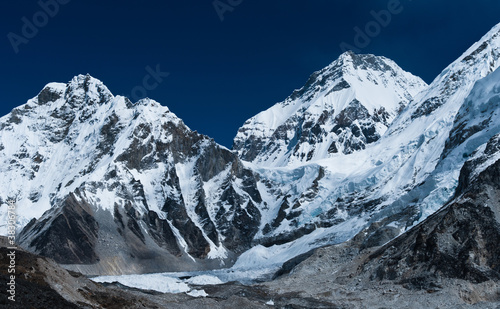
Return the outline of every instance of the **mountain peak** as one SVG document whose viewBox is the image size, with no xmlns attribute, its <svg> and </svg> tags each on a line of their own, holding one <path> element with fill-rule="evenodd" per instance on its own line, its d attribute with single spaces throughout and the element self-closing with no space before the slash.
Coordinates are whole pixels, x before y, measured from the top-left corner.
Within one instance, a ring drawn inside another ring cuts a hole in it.
<svg viewBox="0 0 500 309">
<path fill-rule="evenodd" d="M 354 68 L 360 68 L 364 70 L 385 70 L 389 68 L 389 62 L 391 66 L 396 63 L 391 60 L 385 57 L 381 56 L 377 56 L 373 54 L 357 54 L 352 51 L 347 51 L 340 55 L 338 59 L 334 61 L 331 65 L 341 65 L 345 67 L 351 67 L 351 64 L 354 64 Z M 378 67 L 370 66 L 362 66 L 363 63 L 367 65 L 376 63 L 380 65 Z"/>
<path fill-rule="evenodd" d="M 84 75 L 82 74 L 73 77 L 67 84 L 69 88 L 74 89 L 78 89 L 80 88 L 85 90 L 86 91 L 90 90 L 92 88 L 98 88 L 103 87 L 107 89 L 102 82 L 98 79 L 93 77 L 89 74 L 88 73 Z"/>
<path fill-rule="evenodd" d="M 79 106 L 83 104 L 93 104 L 95 103 L 102 104 L 110 100 L 114 97 L 107 87 L 99 80 L 88 74 L 84 75 L 81 74 L 74 77 L 66 84 L 53 82 L 46 85 L 40 92 L 35 99 L 39 105 L 43 105 L 49 102 L 53 102 L 61 98 L 63 98 L 73 107 Z"/>
<path fill-rule="evenodd" d="M 394 76 L 404 75 L 413 88 L 422 88 L 427 86 L 423 80 L 404 71 L 393 61 L 385 57 L 368 54 L 357 54 L 351 51 L 347 51 L 342 54 L 334 61 L 324 68 L 313 73 L 302 88 L 295 90 L 289 98 L 285 102 L 301 99 L 305 101 L 310 101 L 325 91 L 331 91 L 333 92 L 351 87 L 363 88 L 368 84 L 386 87 L 387 83 L 386 81 Z M 409 95 L 404 95 L 407 100 L 416 93 Z M 382 79 L 380 75 L 385 75 Z"/>
<path fill-rule="evenodd" d="M 360 57 L 361 55 L 362 54 L 357 54 L 352 51 L 346 51 L 339 56 L 338 59 L 335 60 L 326 68 L 331 67 L 335 67 L 344 66 L 349 64 L 352 63 L 353 60 Z"/>
<path fill-rule="evenodd" d="M 356 54 L 352 52 L 344 52 L 339 58 L 323 69 L 313 73 L 303 87 L 295 91 L 284 101 L 249 119 L 239 131 L 234 141 L 233 147 L 244 160 L 273 165 L 288 165 L 291 161 L 301 162 L 328 157 L 337 152 L 349 153 L 364 148 L 366 144 L 376 141 L 383 133 L 402 108 L 417 94 L 428 86 L 423 80 L 405 71 L 390 59 L 369 54 Z"/>
<path fill-rule="evenodd" d="M 69 103 L 73 103 L 77 102 L 89 104 L 93 104 L 96 103 L 101 104 L 106 102 L 113 98 L 112 94 L 106 86 L 99 80 L 95 78 L 88 74 L 84 75 L 78 75 L 73 78 L 68 84 L 65 96 Z"/>
</svg>

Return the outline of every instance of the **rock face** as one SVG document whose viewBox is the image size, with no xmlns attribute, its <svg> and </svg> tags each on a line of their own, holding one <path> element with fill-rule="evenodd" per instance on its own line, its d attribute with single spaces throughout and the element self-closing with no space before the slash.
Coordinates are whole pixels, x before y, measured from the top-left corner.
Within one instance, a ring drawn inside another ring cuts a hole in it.
<svg viewBox="0 0 500 309">
<path fill-rule="evenodd" d="M 500 160 L 496 161 L 485 169 L 478 173 L 478 168 L 484 162 L 491 158 L 491 151 L 485 151 L 479 158 L 467 162 L 461 172 L 460 181 L 454 200 L 449 203 L 437 212 L 415 227 L 389 243 L 369 256 L 362 272 L 369 273 L 372 280 L 391 280 L 413 289 L 440 289 L 447 278 L 460 279 L 475 283 L 481 283 L 491 280 L 498 282 L 500 278 L 500 205 Z M 489 149 L 495 148 L 498 157 L 499 140 L 496 136 L 488 144 Z"/>
<path fill-rule="evenodd" d="M 70 194 L 65 201 L 62 202 L 60 208 L 53 208 L 45 215 L 46 220 L 37 221 L 33 219 L 26 227 L 26 230 L 36 235 L 29 245 L 36 251 L 43 255 L 52 257 L 56 262 L 70 264 L 91 264 L 97 262 L 98 258 L 95 251 L 95 247 L 98 236 L 99 225 L 95 219 L 92 207 L 87 203 L 79 200 L 74 194 Z"/>
</svg>

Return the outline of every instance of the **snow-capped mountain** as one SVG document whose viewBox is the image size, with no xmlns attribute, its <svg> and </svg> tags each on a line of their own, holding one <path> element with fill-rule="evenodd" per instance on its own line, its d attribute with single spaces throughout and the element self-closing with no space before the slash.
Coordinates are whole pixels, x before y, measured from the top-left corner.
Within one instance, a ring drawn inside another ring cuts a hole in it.
<svg viewBox="0 0 500 309">
<path fill-rule="evenodd" d="M 401 183 L 402 171 L 412 174 L 414 183 L 418 186 L 400 193 L 401 197 L 396 202 L 416 205 L 421 219 L 433 213 L 452 197 L 458 184 L 460 170 L 470 154 L 487 141 L 494 135 L 498 133 L 498 127 L 491 121 L 483 127 L 482 132 L 475 136 L 463 134 L 457 127 L 465 125 L 462 120 L 465 110 L 470 109 L 471 102 L 479 102 L 483 100 L 477 93 L 483 92 L 481 84 L 486 82 L 490 84 L 496 80 L 497 74 L 491 74 L 500 67 L 500 24 L 495 27 L 450 65 L 434 80 L 426 91 L 422 92 L 416 97 L 414 102 L 407 107 L 395 121 L 386 134 L 384 143 L 388 144 L 397 143 L 405 149 L 400 155 L 408 158 L 401 166 L 398 176 L 392 179 L 392 188 Z M 484 117 L 477 114 L 469 114 L 477 120 Z M 405 137 L 408 141 L 401 141 L 401 137 Z M 469 118 L 471 125 L 475 121 Z M 408 188 L 412 185 L 407 181 Z"/>
<path fill-rule="evenodd" d="M 254 169 L 273 184 L 268 186 L 274 189 L 272 196 L 277 197 L 276 216 L 262 216 L 271 219 L 267 225 L 276 229 L 263 229 L 263 236 L 284 242 L 300 238 L 285 245 L 265 249 L 255 248 L 245 254 L 248 260 L 280 253 L 291 258 L 298 251 L 303 253 L 304 241 L 310 243 L 320 239 L 336 243 L 345 241 L 370 226 L 375 227 L 366 230 L 364 246 L 380 245 L 398 235 L 436 211 L 452 198 L 458 185 L 460 170 L 468 158 L 485 147 L 489 139 L 500 133 L 495 116 L 499 111 L 494 103 L 497 95 L 494 84 L 498 79 L 500 40 L 500 25 L 497 25 L 479 41 L 448 67 L 431 84 L 416 95 L 394 120 L 385 133 L 376 141 L 355 152 L 330 154 L 324 159 L 316 160 L 312 158 L 303 164 L 292 164 L 288 161 L 282 161 L 283 167 Z M 307 178 L 314 179 L 314 185 L 300 190 L 291 190 L 290 185 L 298 174 L 302 181 Z M 244 128 L 257 119 L 262 113 L 246 123 L 239 133 L 240 137 L 246 132 Z M 480 111 L 469 112 L 477 105 Z M 265 258 L 258 261 L 265 264 Z"/>
<path fill-rule="evenodd" d="M 167 108 L 148 98 L 133 104 L 125 97 L 114 97 L 101 82 L 89 76 L 79 75 L 67 84 L 48 84 L 39 95 L 0 120 L 0 135 L 2 187 L 2 205 L 8 198 L 17 201 L 20 227 L 27 225 L 20 237 L 20 243 L 27 248 L 51 257 L 62 263 L 96 264 L 105 271 L 114 272 L 154 271 L 166 267 L 182 269 L 196 264 L 195 259 L 203 259 L 214 268 L 231 258 L 231 252 L 240 252 L 249 248 L 253 235 L 257 232 L 260 220 L 259 208 L 263 207 L 252 172 L 244 167 L 232 152 L 216 144 L 212 139 L 192 131 Z M 136 261 L 149 260 L 143 265 Z M 2 217 L 7 214 L 2 208 Z"/>
<path fill-rule="evenodd" d="M 382 247 L 369 257 L 359 269 L 372 280 L 394 280 L 404 284 L 411 289 L 428 289 L 440 287 L 445 278 L 453 278 L 465 280 L 475 283 L 500 281 L 500 268 L 498 263 L 500 259 L 500 227 L 499 223 L 500 203 L 498 197 L 500 190 L 500 135 L 497 134 L 475 153 L 474 157 L 467 161 L 460 173 L 459 185 L 452 200 L 417 226 Z M 489 78 L 489 82 L 500 88 L 499 74 L 493 78 Z M 498 97 L 498 88 L 495 95 Z"/>
<path fill-rule="evenodd" d="M 0 198 L 0 217 L 5 219 L 7 198 L 15 200 L 18 207 L 21 246 L 51 258 L 87 274 L 112 274 L 217 268 L 234 264 L 236 268 L 275 267 L 289 259 L 319 246 L 347 241 L 362 231 L 364 247 L 381 245 L 423 220 L 452 198 L 459 183 L 460 170 L 467 160 L 477 159 L 473 174 L 485 168 L 497 158 L 498 150 L 489 146 L 500 131 L 498 123 L 499 105 L 500 25 L 497 25 L 429 85 L 398 67 L 393 61 L 383 57 L 346 53 L 326 68 L 313 74 L 305 86 L 280 103 L 248 120 L 235 137 L 233 152 L 190 129 L 167 108 L 148 98 L 132 104 L 127 98 L 115 96 L 99 81 L 89 76 L 77 76 L 67 84 L 53 83 L 47 85 L 37 96 L 0 119 Z M 0 234 L 7 234 L 6 226 L 1 226 Z"/>
<path fill-rule="evenodd" d="M 367 145 L 377 141 L 385 132 L 393 120 L 412 98 L 427 86 L 421 79 L 403 70 L 388 58 L 369 55 L 357 55 L 348 51 L 327 67 L 311 75 L 305 86 L 295 92 L 284 101 L 247 120 L 234 139 L 234 148 L 242 159 L 263 166 L 282 166 L 330 157 L 337 153 L 349 154 L 359 150 L 365 149 Z"/>
</svg>

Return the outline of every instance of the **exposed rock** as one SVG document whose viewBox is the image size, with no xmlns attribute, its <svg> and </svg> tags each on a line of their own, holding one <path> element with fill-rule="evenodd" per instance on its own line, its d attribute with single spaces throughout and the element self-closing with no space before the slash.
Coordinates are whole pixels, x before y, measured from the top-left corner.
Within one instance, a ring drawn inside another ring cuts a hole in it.
<svg viewBox="0 0 500 309">
<path fill-rule="evenodd" d="M 388 244 L 370 256 L 368 265 L 377 265 L 372 275 L 373 279 L 382 280 L 386 279 L 398 281 L 412 288 L 428 289 L 437 287 L 441 278 L 453 278 L 466 280 L 475 283 L 481 283 L 489 280 L 500 281 L 500 215 L 500 204 L 498 198 L 500 191 L 500 161 L 497 161 L 478 176 L 470 186 L 459 186 L 463 191 L 458 191 L 456 199 L 420 224 Z M 467 181 L 462 177 L 462 181 Z"/>
<path fill-rule="evenodd" d="M 170 226 L 167 221 L 159 218 L 156 212 L 149 211 L 146 221 L 151 227 L 150 231 L 157 232 L 152 234 L 155 239 L 160 246 L 163 246 L 170 251 L 173 255 L 180 256 L 182 253 L 176 241 L 175 235 L 174 235 Z"/>
<path fill-rule="evenodd" d="M 38 95 L 38 104 L 43 105 L 49 102 L 53 102 L 61 98 L 61 95 L 60 91 L 58 91 L 50 87 L 45 87 Z"/>
<path fill-rule="evenodd" d="M 202 232 L 192 221 L 188 215 L 183 205 L 171 200 L 167 200 L 162 210 L 168 214 L 168 218 L 172 223 L 179 231 L 182 235 L 188 246 L 188 253 L 195 257 L 201 258 L 206 257 L 210 249 L 209 243 L 207 241 L 203 236 Z"/>
<path fill-rule="evenodd" d="M 97 239 L 99 226 L 94 217 L 92 207 L 87 203 L 74 194 L 70 194 L 66 200 L 62 201 L 61 205 L 45 215 L 39 222 L 31 221 L 19 236 L 21 243 L 45 256 L 53 258 L 56 262 L 69 264 L 74 263 L 90 264 L 97 262 L 98 258 L 95 251 L 95 246 Z M 39 235 L 31 240 L 30 235 L 35 234 Z"/>
</svg>

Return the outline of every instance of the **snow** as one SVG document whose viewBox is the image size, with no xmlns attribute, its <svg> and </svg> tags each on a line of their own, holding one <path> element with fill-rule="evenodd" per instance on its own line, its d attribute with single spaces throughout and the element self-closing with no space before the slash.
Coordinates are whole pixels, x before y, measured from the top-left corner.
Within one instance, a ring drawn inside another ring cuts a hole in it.
<svg viewBox="0 0 500 309">
<path fill-rule="evenodd" d="M 454 128 L 459 128 L 461 132 L 466 132 L 470 130 L 474 134 L 469 134 L 468 138 L 448 155 L 449 160 L 465 162 L 465 160 L 473 160 L 480 157 L 486 157 L 485 162 L 476 168 L 475 173 L 476 175 L 480 173 L 487 167 L 496 161 L 499 155 L 498 153 L 489 154 L 485 154 L 486 145 L 492 137 L 500 135 L 500 124 L 497 119 L 500 119 L 500 68 L 497 68 L 494 72 L 477 82 L 462 106 L 458 113 Z M 477 127 L 479 128 L 487 126 L 487 130 L 473 130 Z M 447 162 L 446 169 L 451 164 Z M 458 180 L 458 174 L 453 178 Z M 474 155 L 470 158 L 467 156 Z"/>
<path fill-rule="evenodd" d="M 194 285 L 215 285 L 222 284 L 225 283 L 218 278 L 218 277 L 211 275 L 199 275 L 186 280 L 187 283 Z"/>
<path fill-rule="evenodd" d="M 186 241 L 182 236 L 179 230 L 174 226 L 170 220 L 168 220 L 168 223 L 179 245 L 184 251 L 187 256 L 193 261 L 195 261 L 195 259 L 188 253 L 188 245 Z"/>
<path fill-rule="evenodd" d="M 189 292 L 187 292 L 187 295 L 189 295 L 193 297 L 206 297 L 209 295 L 203 290 L 193 290 Z"/>
<path fill-rule="evenodd" d="M 91 278 L 91 280 L 101 283 L 111 283 L 116 282 L 131 287 L 147 290 L 152 290 L 164 293 L 183 293 L 194 290 L 189 286 L 218 285 L 234 281 L 238 281 L 244 284 L 250 284 L 261 278 L 266 276 L 278 269 L 274 268 L 265 268 L 262 267 L 254 269 L 237 269 L 233 268 L 225 269 L 220 269 L 209 271 L 185 272 L 175 272 L 150 274 L 132 275 L 110 276 L 103 276 Z"/>
<path fill-rule="evenodd" d="M 259 245 L 253 247 L 240 256 L 232 268 L 235 270 L 249 270 L 253 269 L 274 270 L 278 268 L 287 261 L 297 256 L 324 245 L 329 245 L 341 243 L 351 238 L 363 229 L 366 223 L 365 219 L 359 218 L 350 218 L 349 220 L 329 228 L 317 228 L 315 231 L 296 240 L 282 245 L 274 245 L 270 247 L 266 247 Z"/>
<path fill-rule="evenodd" d="M 158 273 L 156 274 L 133 275 L 111 276 L 104 276 L 91 278 L 94 282 L 103 283 L 118 283 L 133 288 L 156 291 L 163 293 L 173 293 L 171 294 L 185 293 L 193 297 L 206 297 L 209 295 L 202 289 L 196 289 L 189 286 L 194 285 L 200 286 L 203 285 L 213 285 L 222 284 L 223 282 L 215 276 L 207 275 L 201 275 L 186 279 L 180 279 L 179 277 L 185 276 L 191 273 Z"/>
<path fill-rule="evenodd" d="M 67 84 L 63 83 L 59 83 L 53 82 L 52 83 L 48 83 L 43 89 L 48 88 L 52 89 L 54 91 L 58 92 L 62 94 L 66 90 Z"/>
<path fill-rule="evenodd" d="M 202 182 L 198 175 L 194 174 L 196 170 L 195 165 L 197 159 L 196 157 L 184 163 L 179 163 L 175 166 L 184 200 L 185 207 L 188 215 L 193 222 L 202 232 L 205 238 L 208 242 L 210 246 L 210 251 L 207 256 L 210 259 L 223 259 L 227 257 L 227 250 L 221 245 L 217 246 L 206 234 L 200 221 L 199 217 L 196 213 L 195 208 L 198 202 L 197 196 L 198 190 L 202 186 Z"/>
<path fill-rule="evenodd" d="M 222 186 L 223 182 L 230 176 L 231 165 L 228 165 L 225 170 L 217 175 L 211 179 L 203 183 L 203 190 L 205 193 L 206 199 L 205 197 L 207 211 L 212 222 L 215 222 L 216 218 L 217 211 L 219 210 L 219 206 L 217 205 L 217 201 L 219 201 L 221 196 L 223 192 Z M 209 254 L 210 258 L 217 258 L 212 251 Z"/>
<path fill-rule="evenodd" d="M 100 283 L 112 283 L 117 282 L 121 284 L 129 287 L 141 289 L 146 290 L 152 290 L 164 293 L 181 293 L 188 292 L 191 290 L 188 284 L 177 278 L 163 274 L 149 274 L 147 275 L 133 275 L 111 276 L 107 276 L 91 278 L 94 281 Z"/>
</svg>

